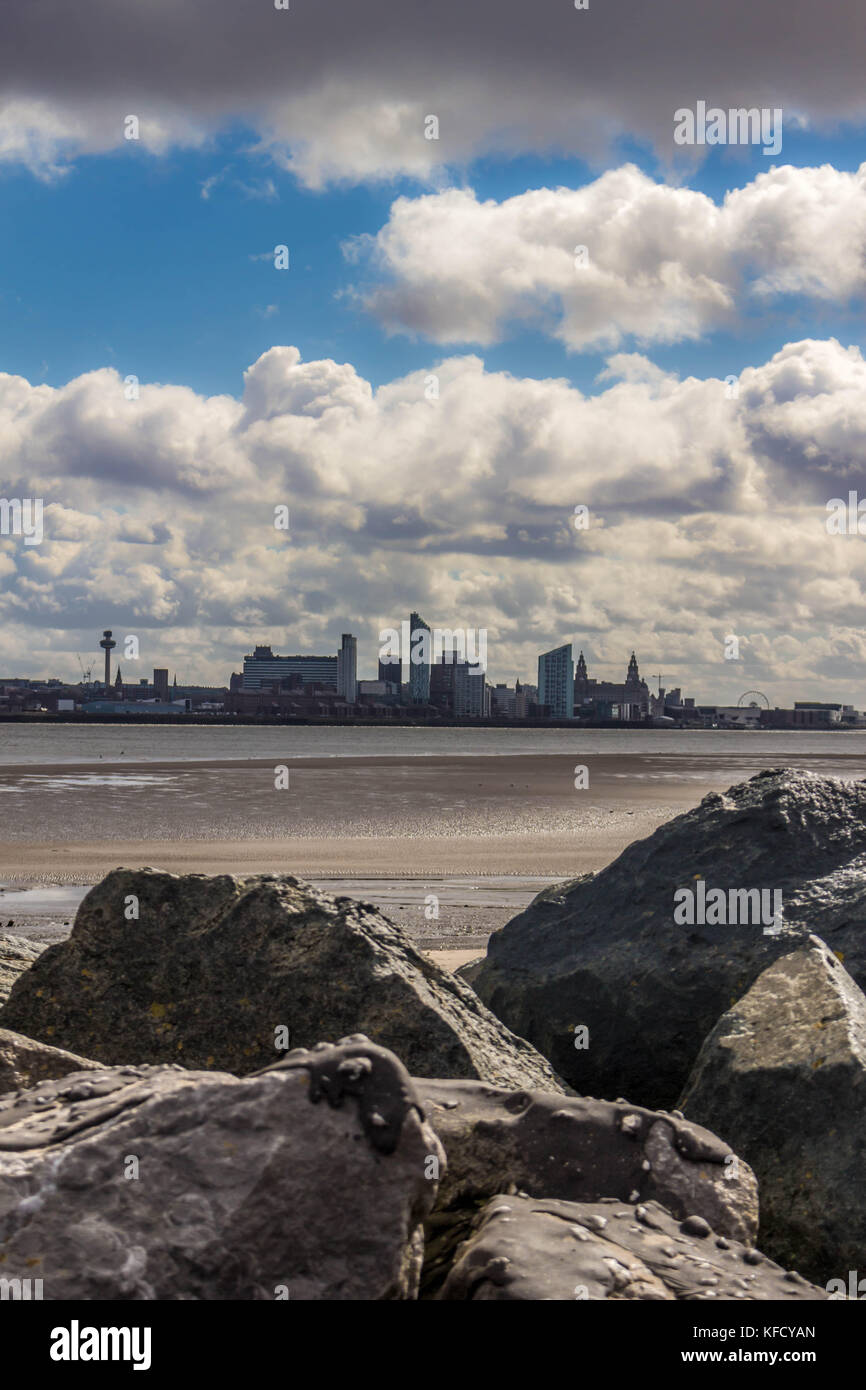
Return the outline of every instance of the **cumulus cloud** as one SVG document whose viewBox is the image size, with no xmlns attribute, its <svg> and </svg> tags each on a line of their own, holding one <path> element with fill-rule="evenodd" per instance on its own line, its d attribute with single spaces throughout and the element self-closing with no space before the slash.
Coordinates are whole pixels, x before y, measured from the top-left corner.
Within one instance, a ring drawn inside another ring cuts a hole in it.
<svg viewBox="0 0 866 1390">
<path fill-rule="evenodd" d="M 228 0 L 157 0 L 119 6 L 115 0 L 41 0 L 38 5 L 4 5 L 0 26 L 0 156 L 49 174 L 78 153 L 121 148 L 124 116 L 135 113 L 141 121 L 141 143 L 156 151 L 202 141 L 240 121 L 255 132 L 256 145 L 312 187 L 334 179 L 362 179 L 407 174 L 423 178 L 486 153 L 560 152 L 602 159 L 617 136 L 634 136 L 673 156 L 673 112 L 702 98 L 712 106 L 782 107 L 787 120 L 862 120 L 866 112 L 862 75 L 866 62 L 866 33 L 856 6 L 845 0 L 779 5 L 737 0 L 715 7 L 679 0 L 622 0 L 578 11 L 566 0 L 441 0 L 437 7 L 395 6 L 392 0 L 293 1 L 289 10 Z M 439 140 L 425 139 L 425 117 L 439 118 Z"/>
<path fill-rule="evenodd" d="M 0 540 L 0 661 L 8 672 L 41 660 L 46 671 L 77 675 L 76 651 L 90 651 L 103 625 L 140 636 L 143 664 L 177 667 L 180 678 L 225 681 L 254 641 L 272 641 L 278 651 L 336 649 L 340 631 L 357 632 L 363 672 L 375 671 L 377 633 L 416 608 L 440 626 L 487 626 L 493 678 L 532 677 L 537 652 L 569 638 L 586 649 L 595 674 L 614 676 L 634 645 L 648 669 L 662 670 L 669 685 L 684 680 L 699 698 L 733 697 L 756 683 L 781 702 L 795 692 L 855 700 L 866 651 L 862 635 L 866 539 L 826 533 L 826 501 L 866 482 L 857 474 L 866 438 L 866 362 L 857 348 L 805 339 L 742 373 L 736 398 L 717 379 L 679 378 L 634 353 L 611 357 L 596 395 L 585 395 L 563 380 L 531 380 L 486 370 L 479 357 L 458 355 L 373 390 L 351 364 L 303 360 L 294 346 L 274 346 L 247 369 L 242 398 L 202 397 L 178 385 L 143 385 L 139 400 L 126 400 L 123 380 L 107 368 L 54 388 L 0 375 L 0 440 L 3 495 L 45 498 L 45 540 L 30 548 L 11 535 Z M 740 635 L 742 662 L 724 661 L 724 637 Z M 274 507 L 290 506 L 289 534 L 274 529 Z M 591 509 L 587 531 L 572 524 L 578 503 Z M 438 398 L 426 392 L 431 373 L 438 377 Z"/>
<path fill-rule="evenodd" d="M 530 190 L 501 202 L 479 201 L 471 189 L 453 189 L 416 198 L 397 198 L 380 233 L 349 243 L 349 258 L 357 260 L 364 251 L 384 280 L 361 297 L 390 332 L 417 333 L 438 343 L 493 343 L 516 325 L 540 326 L 573 350 L 616 348 L 625 338 L 666 344 L 696 338 L 709 330 L 731 325 L 738 313 L 785 293 L 844 302 L 866 291 L 866 162 L 854 174 L 831 168 L 774 167 L 728 195 L 719 207 L 705 193 L 658 183 L 631 164 L 608 172 L 583 187 Z"/>
</svg>

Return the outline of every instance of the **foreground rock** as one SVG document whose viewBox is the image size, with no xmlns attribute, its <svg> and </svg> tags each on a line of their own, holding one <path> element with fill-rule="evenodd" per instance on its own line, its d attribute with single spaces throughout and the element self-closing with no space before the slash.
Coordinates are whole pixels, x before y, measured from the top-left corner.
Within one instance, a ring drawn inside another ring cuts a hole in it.
<svg viewBox="0 0 866 1390">
<path fill-rule="evenodd" d="M 447 1155 L 448 1169 L 441 1182 L 436 1207 L 428 1221 L 428 1247 L 425 1259 L 424 1290 L 435 1290 L 446 1274 L 459 1241 L 466 1238 L 480 1202 L 502 1192 L 522 1190 L 534 1197 L 589 1201 L 611 1198 L 635 1202 L 658 1201 L 679 1219 L 698 1214 L 718 1233 L 752 1244 L 758 1230 L 758 1190 L 753 1173 L 716 1135 L 675 1115 L 662 1114 L 626 1104 L 524 1091 L 511 1092 L 478 1082 L 416 1079 L 415 1084 Z"/>
<path fill-rule="evenodd" d="M 114 871 L 85 896 L 68 940 L 48 948 L 16 984 L 0 1017 L 0 1025 L 108 1063 L 178 1063 L 191 1068 L 218 1068 L 242 1075 L 273 1062 L 287 1045 L 304 1047 L 359 1031 L 393 1050 L 416 1075 L 481 1078 L 501 1085 L 564 1089 L 546 1061 L 523 1039 L 515 1037 L 482 1005 L 473 990 L 416 950 L 409 937 L 371 905 L 329 896 L 289 876 L 180 876 L 148 869 Z"/>
<path fill-rule="evenodd" d="M 424 1121 L 412 1082 L 397 1058 L 363 1039 L 346 1039 L 338 1046 L 293 1053 L 277 1066 L 248 1079 L 169 1068 L 106 1068 L 0 1100 L 0 1227 L 4 1235 L 3 1277 L 42 1279 L 44 1299 L 361 1300 L 411 1298 L 416 1291 L 423 1245 L 422 1222 L 435 1200 L 436 1182 L 429 1174 L 445 1162 L 437 1137 Z"/>
<path fill-rule="evenodd" d="M 720 1129 L 755 1169 L 760 1189 L 762 1246 L 779 1261 L 792 1263 L 822 1284 L 862 1267 L 866 1233 L 866 999 L 831 950 L 815 937 L 808 946 L 783 958 L 762 973 L 747 994 L 718 1021 L 701 1050 L 681 1104 L 691 1118 Z"/>
<path fill-rule="evenodd" d="M 847 969 L 862 987 L 866 982 L 866 782 L 847 784 L 803 772 L 764 772 L 721 795 L 713 792 L 694 810 L 667 823 L 647 839 L 634 844 L 600 874 L 548 890 L 490 940 L 486 962 L 472 978 L 476 992 L 507 1025 L 531 1041 L 577 1091 L 622 1096 L 652 1107 L 674 1106 L 705 1036 L 721 1015 L 775 959 L 796 949 L 814 930 L 843 956 Z M 674 919 L 675 893 L 688 887 L 698 895 L 697 878 L 709 889 L 722 889 L 740 924 L 679 925 Z M 767 890 L 766 905 L 772 909 L 774 889 L 781 891 L 782 930 L 741 919 L 760 904 L 743 900 L 744 890 Z"/>
<path fill-rule="evenodd" d="M 697 1215 L 678 1222 L 655 1202 L 631 1205 L 616 1200 L 591 1203 L 535 1199 L 520 1195 L 498 1194 L 487 1204 L 477 1220 L 477 1229 L 461 1250 L 439 1296 L 443 1300 L 653 1300 L 825 1301 L 827 1292 L 807 1283 L 798 1273 L 787 1273 L 753 1249 L 716 1233 Z"/>
<path fill-rule="evenodd" d="M 98 1069 L 100 1064 L 65 1051 L 40 1043 L 16 1033 L 0 1028 L 0 1095 L 34 1086 L 43 1081 L 62 1077 L 72 1073 Z"/>
<path fill-rule="evenodd" d="M 0 1005 L 4 1004 L 14 984 L 21 974 L 30 968 L 34 962 L 45 949 L 44 945 L 13 935 L 0 935 Z"/>
</svg>

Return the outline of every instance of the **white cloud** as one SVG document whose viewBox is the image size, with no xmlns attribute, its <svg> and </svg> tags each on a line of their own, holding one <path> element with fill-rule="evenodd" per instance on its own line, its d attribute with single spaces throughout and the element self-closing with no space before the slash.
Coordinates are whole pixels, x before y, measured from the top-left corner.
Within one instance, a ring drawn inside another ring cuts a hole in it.
<svg viewBox="0 0 866 1390">
<path fill-rule="evenodd" d="M 77 674 L 76 651 L 90 650 L 103 625 L 140 634 L 144 664 L 177 666 L 181 677 L 225 681 L 252 642 L 271 639 L 278 650 L 335 648 L 341 630 L 359 634 L 363 669 L 373 670 L 376 633 L 415 607 L 440 626 L 487 626 L 494 677 L 532 676 L 536 652 L 570 637 L 588 651 L 595 674 L 614 674 L 634 645 L 645 664 L 702 697 L 733 697 L 756 683 L 782 702 L 795 693 L 857 700 L 866 654 L 861 634 L 866 565 L 866 538 L 827 535 L 825 501 L 866 483 L 858 473 L 866 441 L 866 360 L 837 342 L 805 340 L 741 374 L 739 399 L 730 400 L 720 380 L 679 379 L 632 353 L 610 359 L 599 394 L 587 397 L 564 381 L 523 379 L 487 370 L 477 357 L 453 357 L 435 365 L 440 399 L 427 400 L 423 370 L 373 390 L 349 363 L 303 362 L 296 347 L 273 347 L 247 370 L 243 400 L 202 396 L 177 385 L 144 386 L 139 403 L 124 400 L 122 378 L 105 368 L 55 389 L 0 375 L 0 433 L 4 495 L 45 497 L 45 540 L 40 547 L 0 538 L 0 661 L 7 671 L 31 666 L 30 651 L 45 651 L 45 669 Z M 729 631 L 741 635 L 742 663 L 723 661 L 723 638 Z M 576 503 L 590 506 L 590 530 L 576 532 L 571 521 Z M 291 532 L 274 530 L 274 506 L 290 505 Z"/>
<path fill-rule="evenodd" d="M 373 268 L 385 279 L 361 297 L 389 331 L 415 333 L 439 343 L 494 343 L 518 324 L 541 327 L 573 350 L 611 350 L 630 337 L 641 343 L 684 341 L 734 322 L 738 313 L 783 293 L 842 302 L 866 292 L 866 162 L 853 174 L 831 168 L 773 168 L 727 196 L 720 207 L 701 192 L 657 183 L 632 164 L 611 170 L 581 188 L 534 189 L 501 202 L 479 201 L 469 188 L 396 200 L 380 233 L 349 244 L 349 258 L 355 261 L 365 249 Z"/>
</svg>

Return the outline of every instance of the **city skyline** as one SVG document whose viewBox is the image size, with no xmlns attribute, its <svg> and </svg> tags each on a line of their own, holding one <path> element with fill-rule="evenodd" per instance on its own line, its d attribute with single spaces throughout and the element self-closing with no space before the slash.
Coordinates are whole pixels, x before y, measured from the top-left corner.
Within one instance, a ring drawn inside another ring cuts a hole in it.
<svg viewBox="0 0 866 1390">
<path fill-rule="evenodd" d="M 373 689 L 384 681 L 402 709 L 441 704 L 443 694 L 454 714 L 482 718 L 496 715 L 495 700 L 509 698 L 510 717 L 528 717 L 530 701 L 548 709 L 547 718 L 565 720 L 579 717 L 591 705 L 606 718 L 639 720 L 660 715 L 665 706 L 732 710 L 738 706 L 783 711 L 787 705 L 770 699 L 766 691 L 750 687 L 732 701 L 684 691 L 679 684 L 663 684 L 663 672 L 652 673 L 658 688 L 651 690 L 632 649 L 624 681 L 609 681 L 589 669 L 582 646 L 575 661 L 576 643 L 566 643 L 537 656 L 537 684 L 518 674 L 513 688 L 474 661 L 468 632 L 433 628 L 414 611 L 400 632 L 390 629 L 404 654 L 398 659 L 382 658 L 384 632 L 380 630 L 376 673 L 359 673 L 356 635 L 343 632 L 338 653 L 274 653 L 270 645 L 255 645 L 232 670 L 228 680 L 209 683 L 170 676 L 168 668 L 154 668 L 152 681 L 135 671 L 134 680 L 123 677 L 118 659 L 111 679 L 109 657 L 119 645 L 108 628 L 98 642 L 106 666 L 101 681 L 78 654 L 81 681 L 64 681 L 57 676 L 29 677 L 0 676 L 0 692 L 16 683 L 86 689 L 120 700 L 156 700 L 167 707 L 171 699 L 194 690 L 207 700 L 218 691 L 274 691 L 293 673 L 304 685 L 315 681 L 314 689 L 330 689 L 346 704 L 377 698 Z M 855 710 L 853 702 L 806 698 L 788 701 L 787 708 Z M 423 653 L 428 650 L 436 654 L 429 660 Z M 514 704 L 515 690 L 522 714 Z M 129 658 L 135 668 L 139 658 Z"/>
</svg>

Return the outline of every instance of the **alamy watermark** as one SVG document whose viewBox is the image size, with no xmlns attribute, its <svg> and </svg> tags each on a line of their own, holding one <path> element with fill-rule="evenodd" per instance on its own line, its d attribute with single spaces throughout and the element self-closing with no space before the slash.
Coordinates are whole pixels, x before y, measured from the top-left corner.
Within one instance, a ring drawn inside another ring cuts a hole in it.
<svg viewBox="0 0 866 1390">
<path fill-rule="evenodd" d="M 673 920 L 678 925 L 761 925 L 766 935 L 776 934 L 781 928 L 783 921 L 782 891 L 778 889 L 708 888 L 706 881 L 700 878 L 693 887 L 682 887 L 675 890 Z"/>
<path fill-rule="evenodd" d="M 0 1301 L 18 1301 L 43 1300 L 43 1279 L 38 1279 L 0 1277 Z"/>
<path fill-rule="evenodd" d="M 39 545 L 43 539 L 43 499 L 39 498 L 8 499 L 0 497 L 0 535 L 7 536 L 13 535 L 23 537 L 25 545 Z"/>
<path fill-rule="evenodd" d="M 378 660 L 383 663 L 400 664 L 405 662 L 415 665 L 427 666 L 444 657 L 446 662 L 467 664 L 477 673 L 487 672 L 487 630 L 483 628 L 448 629 L 420 627 L 411 630 L 410 621 L 402 621 L 399 629 L 391 627 L 380 630 Z"/>
<path fill-rule="evenodd" d="M 857 490 L 850 490 L 846 501 L 841 498 L 831 498 L 826 504 L 827 516 L 825 524 L 828 535 L 866 535 L 866 499 L 859 500 Z"/>
<path fill-rule="evenodd" d="M 713 107 L 708 108 L 704 100 L 696 102 L 696 109 L 680 108 L 674 112 L 674 142 L 680 145 L 729 145 L 762 144 L 764 156 L 778 155 L 782 148 L 782 131 L 783 113 L 781 108 L 740 108 L 725 110 Z"/>
</svg>

